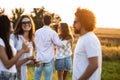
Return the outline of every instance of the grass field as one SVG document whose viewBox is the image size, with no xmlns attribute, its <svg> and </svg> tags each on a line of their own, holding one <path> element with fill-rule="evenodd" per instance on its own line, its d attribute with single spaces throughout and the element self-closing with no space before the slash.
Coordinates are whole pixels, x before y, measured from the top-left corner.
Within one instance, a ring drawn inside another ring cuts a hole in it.
<svg viewBox="0 0 120 80">
<path fill-rule="evenodd" d="M 32 66 L 31 65 L 28 69 L 28 80 L 34 80 L 34 67 Z M 57 73 L 55 69 L 54 68 L 53 73 L 52 80 L 57 80 Z M 72 80 L 72 75 L 71 77 L 72 73 L 71 71 L 68 73 L 67 80 Z M 45 73 L 43 72 L 42 76 L 42 80 L 44 80 L 43 74 Z"/>
<path fill-rule="evenodd" d="M 103 59 L 102 66 L 102 79 L 100 80 L 120 80 L 120 60 L 119 62 L 120 58 L 120 47 L 110 47 L 102 46 L 102 55 Z M 27 80 L 34 80 L 33 76 L 34 78 L 34 67 L 32 66 L 28 68 L 28 75 L 29 79 Z M 55 70 L 55 68 L 53 72 L 52 80 L 59 80 L 57 78 L 57 74 Z M 68 74 L 67 79 L 68 80 L 72 80 L 72 71 Z M 44 80 L 43 76 L 42 75 L 42 80 Z M 75 46 L 74 44 L 73 47 Z"/>
<path fill-rule="evenodd" d="M 120 61 L 103 61 L 102 74 L 102 80 L 120 80 Z"/>
<path fill-rule="evenodd" d="M 119 33 L 120 29 L 120 28 L 97 28 L 93 31 L 98 34 L 103 34 L 103 35 L 107 34 L 111 35 L 120 35 L 120 31 Z M 113 37 L 114 37 L 115 36 L 113 36 Z"/>
<path fill-rule="evenodd" d="M 100 80 L 120 80 L 120 62 L 118 61 L 103 61 L 102 68 L 102 79 Z M 34 80 L 33 75 L 34 77 L 34 67 L 29 67 L 28 70 L 28 75 L 29 79 L 27 80 Z M 52 80 L 57 80 L 57 75 L 55 70 L 54 69 L 53 74 Z M 67 77 L 67 80 L 72 80 L 72 72 L 70 72 Z M 42 80 L 44 80 L 43 76 L 42 75 Z"/>
</svg>

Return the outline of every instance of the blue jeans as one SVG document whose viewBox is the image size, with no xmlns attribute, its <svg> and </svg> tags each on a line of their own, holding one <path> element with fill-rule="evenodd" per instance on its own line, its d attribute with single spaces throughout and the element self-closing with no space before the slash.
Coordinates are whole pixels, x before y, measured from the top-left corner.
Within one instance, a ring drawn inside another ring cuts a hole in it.
<svg viewBox="0 0 120 80">
<path fill-rule="evenodd" d="M 41 79 L 42 71 L 43 69 L 45 74 L 44 75 L 44 80 L 52 80 L 52 76 L 54 64 L 54 59 L 53 59 L 48 63 L 42 63 L 39 67 L 35 67 L 34 78 L 34 80 L 40 80 Z"/>
<path fill-rule="evenodd" d="M 6 72 L 8 71 L 1 71 L 0 74 L 0 80 L 16 80 L 16 73 Z"/>
</svg>

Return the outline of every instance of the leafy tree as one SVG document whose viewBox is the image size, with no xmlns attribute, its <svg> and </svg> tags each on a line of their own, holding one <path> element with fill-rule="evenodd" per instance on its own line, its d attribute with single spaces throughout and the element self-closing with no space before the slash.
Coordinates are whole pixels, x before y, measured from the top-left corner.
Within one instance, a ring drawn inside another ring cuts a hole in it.
<svg viewBox="0 0 120 80">
<path fill-rule="evenodd" d="M 50 14 L 52 15 L 52 26 L 51 24 L 52 29 L 54 29 L 57 33 L 58 24 L 61 20 L 60 16 L 54 13 Z"/>
<path fill-rule="evenodd" d="M 52 16 L 52 21 L 53 25 L 52 23 L 52 27 L 54 30 L 54 25 L 53 24 L 58 24 L 61 20 L 61 18 L 59 17 L 60 16 L 54 13 L 51 13 L 47 11 L 46 11 L 44 7 L 40 7 L 42 8 L 33 8 L 33 10 L 31 14 L 31 16 L 33 19 L 35 23 L 36 27 L 36 29 L 41 28 L 43 25 L 42 21 L 43 15 L 48 13 L 49 14 Z M 55 25 L 55 27 L 56 27 L 56 26 Z"/>
<path fill-rule="evenodd" d="M 11 20 L 13 23 L 13 27 L 15 27 L 15 25 L 20 16 L 23 14 L 24 10 L 24 8 L 16 8 L 12 10 L 12 13 L 13 17 L 12 15 Z"/>
<path fill-rule="evenodd" d="M 36 29 L 41 28 L 43 25 L 42 21 L 43 15 L 45 12 L 44 8 L 45 9 L 46 8 L 42 7 L 40 8 L 33 8 L 33 10 L 31 16 L 33 19 L 35 23 Z"/>
<path fill-rule="evenodd" d="M 58 24 L 61 20 L 60 16 L 54 13 L 51 14 L 53 21 L 52 19 L 52 23 L 54 23 Z"/>
</svg>

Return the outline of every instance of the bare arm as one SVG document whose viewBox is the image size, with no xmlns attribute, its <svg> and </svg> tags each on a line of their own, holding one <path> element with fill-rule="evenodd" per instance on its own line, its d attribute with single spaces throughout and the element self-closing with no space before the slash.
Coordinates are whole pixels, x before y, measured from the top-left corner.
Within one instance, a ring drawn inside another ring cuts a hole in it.
<svg viewBox="0 0 120 80">
<path fill-rule="evenodd" d="M 98 67 L 98 57 L 92 57 L 87 60 L 89 60 L 89 64 L 82 76 L 77 80 L 87 80 L 91 77 L 89 76 L 93 76 L 92 75 L 96 70 Z"/>
<path fill-rule="evenodd" d="M 22 54 L 27 53 L 25 52 L 29 52 L 30 49 L 24 44 L 23 45 L 23 46 L 21 50 L 17 52 L 15 56 L 13 58 L 9 59 L 8 59 L 5 49 L 5 47 L 1 46 L 0 47 L 0 58 L 2 62 L 7 69 L 11 68 L 15 63 L 16 65 L 16 63 Z"/>
<path fill-rule="evenodd" d="M 30 60 L 33 60 L 34 58 L 34 56 L 30 56 L 30 57 L 25 58 L 21 60 L 17 61 L 16 66 L 16 67 L 20 67 L 20 66 Z M 29 63 L 28 62 L 28 64 L 29 64 Z"/>
<path fill-rule="evenodd" d="M 16 67 L 20 67 L 20 66 L 28 61 L 31 61 L 25 65 L 34 65 L 39 66 L 40 65 L 40 61 L 36 61 L 36 57 L 35 59 L 36 53 L 34 48 L 33 52 L 32 56 L 33 54 L 33 56 L 28 57 L 18 61 L 17 60 Z"/>
</svg>

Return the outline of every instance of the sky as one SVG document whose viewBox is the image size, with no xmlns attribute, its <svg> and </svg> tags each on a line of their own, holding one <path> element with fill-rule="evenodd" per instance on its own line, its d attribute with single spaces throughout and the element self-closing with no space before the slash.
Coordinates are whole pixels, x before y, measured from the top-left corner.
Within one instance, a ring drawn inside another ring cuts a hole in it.
<svg viewBox="0 0 120 80">
<path fill-rule="evenodd" d="M 74 15 L 75 12 L 77 7 L 86 8 L 90 10 L 95 14 L 96 18 L 96 23 L 97 21 L 96 25 L 97 27 L 114 28 L 120 28 L 120 9 L 119 0 L 0 0 L 0 8 L 5 8 L 5 13 L 9 15 L 11 15 L 11 9 L 20 8 L 20 7 L 25 9 L 25 13 L 23 14 L 30 14 L 30 12 L 31 12 L 33 8 L 41 8 L 43 6 L 46 8 L 44 9 L 50 12 L 58 14 L 61 17 L 62 21 L 62 22 L 66 22 L 71 26 L 73 25 Z"/>
</svg>

